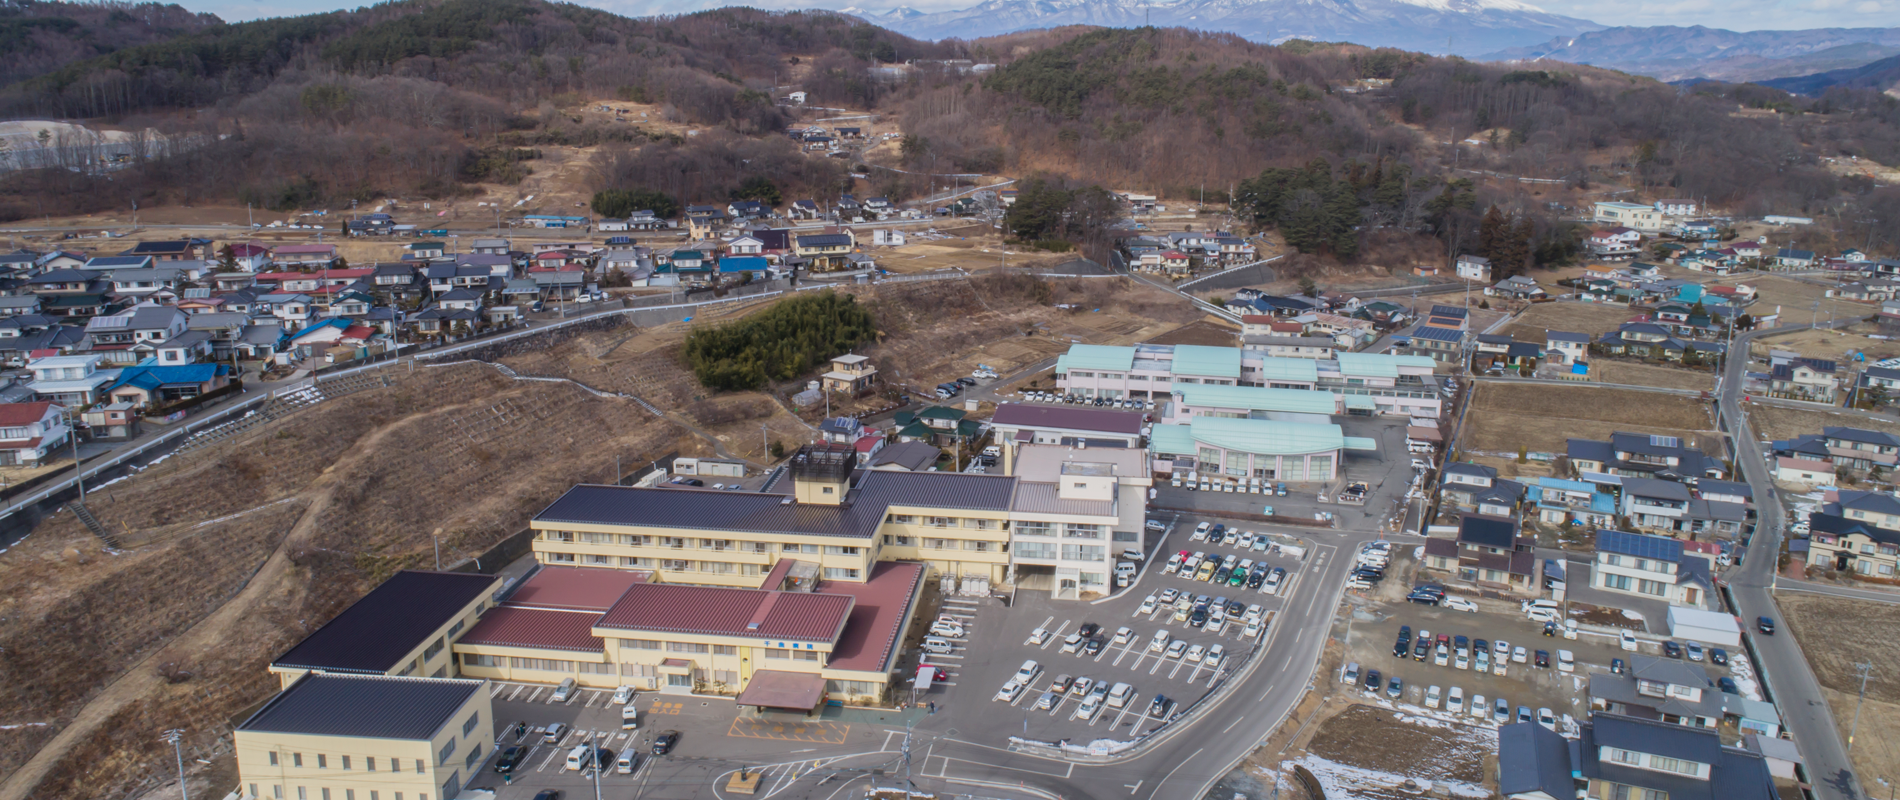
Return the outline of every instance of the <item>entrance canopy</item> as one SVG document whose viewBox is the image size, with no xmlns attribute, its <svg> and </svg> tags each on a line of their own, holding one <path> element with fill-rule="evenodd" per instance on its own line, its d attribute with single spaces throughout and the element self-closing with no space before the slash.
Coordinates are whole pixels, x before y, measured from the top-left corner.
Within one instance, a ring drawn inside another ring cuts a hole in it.
<svg viewBox="0 0 1900 800">
<path fill-rule="evenodd" d="M 760 670 L 753 673 L 746 687 L 737 698 L 737 704 L 756 707 L 808 711 L 816 708 L 823 702 L 826 686 L 826 679 L 821 674 L 768 670 Z"/>
</svg>

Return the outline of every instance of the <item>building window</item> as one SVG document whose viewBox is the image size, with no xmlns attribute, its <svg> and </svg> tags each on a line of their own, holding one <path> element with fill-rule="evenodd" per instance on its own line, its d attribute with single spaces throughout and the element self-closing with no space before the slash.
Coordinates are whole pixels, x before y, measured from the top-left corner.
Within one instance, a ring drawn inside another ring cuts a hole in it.
<svg viewBox="0 0 1900 800">
<path fill-rule="evenodd" d="M 895 524 L 901 524 L 906 525 L 915 524 L 916 517 L 912 515 L 890 515 L 889 521 Z"/>
<path fill-rule="evenodd" d="M 425 765 L 422 759 L 415 759 L 415 772 L 418 774 L 425 774 Z M 452 742 L 448 747 L 452 748 L 453 744 Z"/>
<path fill-rule="evenodd" d="M 564 553 L 552 552 L 546 554 L 547 560 L 551 563 L 576 563 L 575 555 L 571 553 Z"/>
<path fill-rule="evenodd" d="M 349 770 L 352 768 L 351 761 L 351 756 L 347 755 L 343 755 L 341 758 L 341 767 L 345 770 Z"/>
<path fill-rule="evenodd" d="M 331 795 L 329 787 L 320 788 L 320 795 L 322 800 L 331 800 Z"/>
<path fill-rule="evenodd" d="M 836 555 L 855 556 L 860 555 L 860 548 L 853 546 L 839 546 L 827 545 L 824 552 L 828 555 Z"/>
<path fill-rule="evenodd" d="M 464 760 L 465 768 L 474 769 L 481 759 L 482 753 L 482 749 L 479 741 L 472 749 Z"/>
<path fill-rule="evenodd" d="M 658 650 L 662 649 L 662 642 L 655 640 L 631 639 L 620 639 L 622 649 Z"/>
<path fill-rule="evenodd" d="M 712 645 L 712 651 L 714 655 L 725 656 L 738 656 L 738 647 L 734 645 Z"/>
<path fill-rule="evenodd" d="M 685 560 L 663 559 L 660 566 L 662 570 L 667 571 L 682 572 L 690 570 L 692 562 Z"/>
<path fill-rule="evenodd" d="M 279 766 L 279 761 L 277 752 L 273 750 L 268 753 L 268 761 L 270 766 Z"/>
<path fill-rule="evenodd" d="M 1633 765 L 1640 765 L 1641 761 L 1641 754 L 1632 751 L 1616 748 L 1610 748 L 1611 752 L 1611 760 L 1618 763 Z"/>
<path fill-rule="evenodd" d="M 372 772 L 376 771 L 376 761 L 375 757 L 367 756 L 365 757 L 366 771 Z"/>
<path fill-rule="evenodd" d="M 573 672 L 573 662 L 565 660 L 511 657 L 510 659 L 512 668 L 545 671 Z"/>
<path fill-rule="evenodd" d="M 709 645 L 700 643 L 676 642 L 666 642 L 666 648 L 669 652 L 701 654 L 709 652 Z"/>
<path fill-rule="evenodd" d="M 1064 527 L 1064 535 L 1068 538 L 1099 539 L 1103 537 L 1104 526 L 1100 525 L 1068 523 Z"/>
<path fill-rule="evenodd" d="M 500 657 L 494 656 L 470 653 L 465 653 L 461 655 L 464 667 L 487 667 L 494 668 L 502 666 Z"/>
<path fill-rule="evenodd" d="M 991 543 L 986 541 L 972 540 L 963 541 L 964 549 L 979 552 L 989 552 Z"/>
<path fill-rule="evenodd" d="M 1045 521 L 1021 521 L 1016 524 L 1015 531 L 1016 535 L 1033 536 L 1054 536 L 1053 524 Z"/>
<path fill-rule="evenodd" d="M 940 538 L 926 538 L 922 540 L 925 549 L 940 550 L 949 549 L 949 540 Z"/>
<path fill-rule="evenodd" d="M 587 554 L 583 556 L 582 563 L 599 566 L 609 566 L 611 563 L 609 556 L 593 554 Z"/>
<path fill-rule="evenodd" d="M 956 526 L 956 518 L 946 517 L 926 517 L 924 524 L 930 527 L 944 528 Z"/>
<path fill-rule="evenodd" d="M 464 724 L 463 729 L 463 735 L 468 736 L 474 729 L 478 723 L 479 719 L 479 712 L 475 712 Z"/>
<path fill-rule="evenodd" d="M 327 769 L 327 756 L 324 754 L 317 754 L 317 768 L 322 769 Z"/>
<path fill-rule="evenodd" d="M 303 761 L 301 753 L 293 753 L 293 766 L 299 768 L 303 767 Z"/>
<path fill-rule="evenodd" d="M 828 580 L 857 580 L 860 576 L 860 570 L 855 568 L 838 568 L 828 567 L 824 569 L 824 577 Z"/>
</svg>

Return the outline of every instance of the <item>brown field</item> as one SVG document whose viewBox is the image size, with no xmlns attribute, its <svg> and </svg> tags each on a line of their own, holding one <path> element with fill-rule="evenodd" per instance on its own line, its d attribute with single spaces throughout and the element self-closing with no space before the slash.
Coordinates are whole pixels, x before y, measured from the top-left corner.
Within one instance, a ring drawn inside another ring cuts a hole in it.
<svg viewBox="0 0 1900 800">
<path fill-rule="evenodd" d="M 1865 705 L 1861 708 L 1850 759 L 1861 776 L 1884 776 L 1900 774 L 1900 682 L 1883 672 L 1900 657 L 1900 606 L 1810 595 L 1784 594 L 1777 598 L 1783 615 L 1823 689 L 1842 739 L 1846 740 L 1853 722 L 1860 683 L 1854 663 L 1874 663 L 1875 679 L 1867 683 Z"/>
<path fill-rule="evenodd" d="M 1849 354 L 1856 352 L 1864 353 L 1867 361 L 1872 362 L 1900 355 L 1900 341 L 1872 339 L 1860 334 L 1872 333 L 1876 330 L 1873 325 L 1859 324 L 1845 330 L 1804 330 L 1755 340 L 1751 346 L 1751 356 L 1766 360 L 1771 350 L 1793 351 L 1808 357 L 1832 360 L 1846 365 L 1853 360 Z"/>
<path fill-rule="evenodd" d="M 1771 275 L 1751 275 L 1740 281 L 1755 286 L 1758 292 L 1758 301 L 1747 308 L 1747 312 L 1754 316 L 1773 315 L 1779 306 L 1782 323 L 1807 323 L 1812 319 L 1823 322 L 1833 319 L 1862 319 L 1876 314 L 1878 306 L 1824 296 L 1828 286 Z"/>
<path fill-rule="evenodd" d="M 1228 347 L 1237 346 L 1239 330 L 1223 319 L 1210 316 L 1148 339 L 1146 343 L 1161 344 L 1183 344 Z"/>
<path fill-rule="evenodd" d="M 1799 435 L 1821 433 L 1823 428 L 1830 426 L 1851 427 L 1900 434 L 1900 421 L 1849 413 L 1785 407 L 1760 403 L 1751 403 L 1745 411 L 1756 435 L 1764 439 L 1775 440 L 1789 439 Z"/>
<path fill-rule="evenodd" d="M 8 708 L 6 723 L 44 723 L 0 730 L 0 771 L 50 797 L 122 796 L 148 777 L 170 773 L 173 755 L 156 736 L 162 728 L 185 728 L 188 752 L 215 762 L 231 716 L 268 696 L 276 683 L 263 669 L 269 660 L 397 569 L 432 566 L 432 534 L 440 538 L 443 564 L 454 565 L 522 529 L 528 517 L 577 482 L 611 480 L 616 456 L 639 464 L 680 448 L 680 430 L 621 399 L 595 397 L 567 384 L 510 381 L 484 365 L 387 369 L 393 384 L 323 401 L 211 447 L 173 456 L 151 470 L 92 493 L 87 505 L 124 545 L 110 554 L 69 514 L 54 515 L 0 560 L 0 707 Z"/>
<path fill-rule="evenodd" d="M 1567 437 L 1607 440 L 1611 433 L 1619 431 L 1680 436 L 1688 445 L 1691 440 L 1712 440 L 1720 435 L 1713 432 L 1710 405 L 1690 398 L 1633 390 L 1593 387 L 1588 384 L 1562 385 L 1482 383 L 1476 390 L 1459 444 L 1459 450 L 1515 454 L 1521 447 L 1532 452 L 1564 453 Z"/>
<path fill-rule="evenodd" d="M 1597 358 L 1588 365 L 1599 383 L 1651 386 L 1662 388 L 1694 390 L 1711 390 L 1714 386 L 1715 373 L 1655 364 L 1648 364 L 1635 361 L 1606 358 Z"/>
<path fill-rule="evenodd" d="M 1616 330 L 1619 325 L 1636 315 L 1629 308 L 1611 304 L 1553 302 L 1534 305 L 1500 331 L 1520 341 L 1543 342 L 1547 330 L 1554 330 L 1595 335 Z"/>
</svg>

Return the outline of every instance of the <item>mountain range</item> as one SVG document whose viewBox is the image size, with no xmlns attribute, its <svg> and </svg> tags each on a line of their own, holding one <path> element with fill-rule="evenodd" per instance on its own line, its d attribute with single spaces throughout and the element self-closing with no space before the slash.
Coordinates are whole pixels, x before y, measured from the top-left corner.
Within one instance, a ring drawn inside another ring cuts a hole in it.
<svg viewBox="0 0 1900 800">
<path fill-rule="evenodd" d="M 1255 42 L 1278 43 L 1293 39 L 1340 41 L 1489 60 L 1548 60 L 1592 64 L 1671 81 L 1699 78 L 1728 81 L 1758 81 L 1857 68 L 1900 53 L 1900 28 L 1848 28 L 1739 32 L 1696 26 L 1608 27 L 1592 21 L 1554 14 L 1514 0 L 1073 0 L 987 0 L 966 9 L 928 13 L 907 7 L 875 12 L 855 7 L 840 10 L 883 27 L 923 39 L 972 39 L 1034 29 L 1079 25 L 1112 27 L 1173 26 L 1232 33 Z"/>
</svg>

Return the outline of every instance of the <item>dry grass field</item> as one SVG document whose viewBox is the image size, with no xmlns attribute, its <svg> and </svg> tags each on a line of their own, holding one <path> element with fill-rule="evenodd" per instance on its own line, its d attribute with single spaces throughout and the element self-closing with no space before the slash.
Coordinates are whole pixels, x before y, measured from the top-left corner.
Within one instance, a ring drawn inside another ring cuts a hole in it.
<svg viewBox="0 0 1900 800">
<path fill-rule="evenodd" d="M 1589 365 L 1598 383 L 1650 386 L 1662 388 L 1693 390 L 1710 390 L 1714 388 L 1715 376 L 1713 372 L 1693 370 L 1677 367 L 1606 358 L 1592 360 Z"/>
<path fill-rule="evenodd" d="M 122 797 L 142 780 L 171 770 L 171 752 L 156 736 L 166 726 L 188 730 L 187 750 L 213 748 L 232 714 L 268 696 L 276 683 L 263 670 L 269 660 L 396 570 L 432 565 L 432 534 L 439 537 L 445 565 L 478 554 L 525 526 L 526 519 L 576 482 L 612 480 L 615 456 L 639 464 L 678 448 L 680 430 L 620 399 L 595 397 L 571 385 L 507 380 L 489 366 L 469 365 L 389 369 L 395 384 L 330 399 L 217 445 L 171 458 L 135 477 L 96 490 L 87 504 L 124 545 L 109 551 L 68 513 L 51 517 L 0 560 L 0 705 L 6 708 L 6 727 L 0 729 L 0 771 L 36 783 L 39 797 Z M 58 756 L 29 761 L 49 741 Z"/>
<path fill-rule="evenodd" d="M 1748 308 L 1748 313 L 1758 316 L 1775 314 L 1778 306 L 1782 323 L 1807 323 L 1812 319 L 1826 323 L 1831 317 L 1836 320 L 1861 319 L 1874 315 L 1878 306 L 1841 299 L 1824 297 L 1829 286 L 1770 275 L 1751 275 L 1740 282 L 1756 286 L 1759 300 Z"/>
<path fill-rule="evenodd" d="M 1850 353 L 1863 353 L 1869 363 L 1900 355 L 1900 341 L 1867 338 L 1864 334 L 1876 332 L 1873 325 L 1859 324 L 1845 330 L 1807 330 L 1757 339 L 1751 344 L 1751 356 L 1766 360 L 1771 350 L 1793 351 L 1808 357 L 1831 360 L 1844 364 L 1852 361 Z"/>
<path fill-rule="evenodd" d="M 1882 673 L 1900 657 L 1900 606 L 1809 595 L 1783 593 L 1778 599 L 1783 616 L 1822 686 L 1843 741 L 1848 737 L 1860 686 L 1854 663 L 1876 664 L 1875 679 L 1867 684 L 1866 704 L 1861 710 L 1851 756 L 1856 771 L 1871 785 L 1871 776 L 1900 775 L 1900 682 Z"/>
<path fill-rule="evenodd" d="M 1720 435 L 1712 431 L 1711 406 L 1691 398 L 1632 390 L 1597 387 L 1586 384 L 1565 385 L 1486 383 L 1478 385 L 1458 445 L 1461 450 L 1514 454 L 1521 448 L 1534 452 L 1564 453 L 1567 437 L 1605 440 L 1615 431 L 1680 436 L 1687 445 L 1692 440 L 1713 440 Z"/>
<path fill-rule="evenodd" d="M 1804 434 L 1818 434 L 1828 426 L 1851 427 L 1900 434 L 1900 421 L 1849 413 L 1785 407 L 1753 402 L 1745 409 L 1756 436 L 1768 440 L 1785 440 Z"/>
<path fill-rule="evenodd" d="M 1629 308 L 1611 304 L 1555 302 L 1534 305 L 1499 331 L 1508 334 L 1521 341 L 1543 342 L 1547 330 L 1553 330 L 1596 335 L 1616 330 L 1618 326 L 1636 316 Z"/>
</svg>

